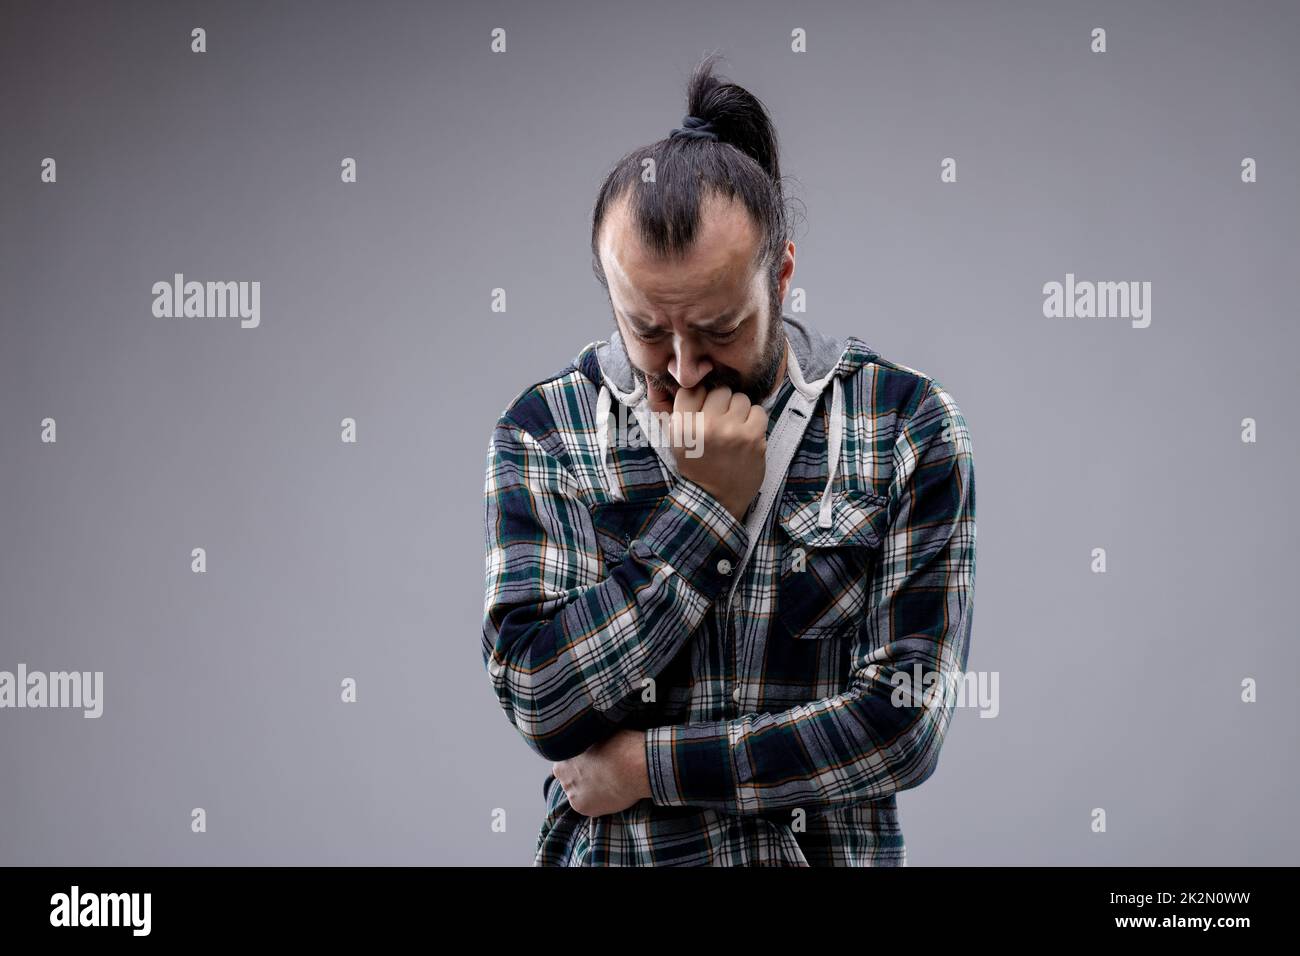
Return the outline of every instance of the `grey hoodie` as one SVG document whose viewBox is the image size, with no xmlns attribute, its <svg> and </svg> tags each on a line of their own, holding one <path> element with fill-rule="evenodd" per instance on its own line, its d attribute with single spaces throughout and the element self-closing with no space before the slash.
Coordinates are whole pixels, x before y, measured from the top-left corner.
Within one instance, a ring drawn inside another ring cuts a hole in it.
<svg viewBox="0 0 1300 956">
<path fill-rule="evenodd" d="M 840 364 L 846 350 L 845 344 L 825 335 L 791 315 L 782 314 L 788 345 L 786 376 L 799 394 L 813 404 L 828 385 L 832 387 L 832 396 L 828 448 L 828 478 L 823 495 L 819 526 L 829 528 L 832 491 L 843 431 L 843 402 Z M 644 384 L 635 376 L 619 332 L 616 328 L 609 340 L 596 345 L 596 356 L 603 377 L 597 404 L 597 420 L 609 421 L 614 400 L 634 414 L 643 432 L 650 435 L 652 429 Z M 679 474 L 674 456 L 656 443 L 655 448 L 664 467 L 674 475 Z M 804 429 L 781 430 L 779 436 L 787 443 L 794 441 L 789 450 L 792 454 Z M 600 448 L 602 468 L 608 468 L 608 429 L 602 429 Z M 768 476 L 772 477 L 771 464 L 783 460 L 782 448 L 772 448 L 768 458 Z M 780 391 L 780 384 L 764 405 L 769 408 Z M 607 483 L 616 497 L 618 483 L 612 480 Z"/>
</svg>

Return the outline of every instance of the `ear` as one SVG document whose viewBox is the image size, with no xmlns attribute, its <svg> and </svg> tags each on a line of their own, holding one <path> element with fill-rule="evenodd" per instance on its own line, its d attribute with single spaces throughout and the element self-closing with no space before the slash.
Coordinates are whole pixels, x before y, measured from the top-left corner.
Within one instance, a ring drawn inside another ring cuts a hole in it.
<svg viewBox="0 0 1300 956">
<path fill-rule="evenodd" d="M 788 241 L 786 247 L 780 269 L 778 286 L 781 299 L 783 302 L 787 292 L 794 273 L 795 265 L 795 245 L 794 241 Z"/>
</svg>

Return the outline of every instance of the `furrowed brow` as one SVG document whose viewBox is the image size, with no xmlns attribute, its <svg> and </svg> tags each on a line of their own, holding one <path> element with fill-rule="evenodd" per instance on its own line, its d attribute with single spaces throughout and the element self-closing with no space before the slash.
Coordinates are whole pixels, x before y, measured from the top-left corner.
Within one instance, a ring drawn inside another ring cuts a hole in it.
<svg viewBox="0 0 1300 956">
<path fill-rule="evenodd" d="M 689 323 L 693 328 L 705 331 L 711 331 L 720 326 L 724 326 L 731 323 L 740 315 L 742 310 L 732 309 L 711 319 L 696 323 Z M 630 312 L 622 312 L 623 316 L 639 331 L 648 330 L 653 330 L 657 327 L 651 325 L 649 320 L 638 314 Z"/>
<path fill-rule="evenodd" d="M 733 309 L 726 312 L 721 315 L 702 323 L 694 324 L 694 327 L 706 331 L 712 331 L 724 326 L 728 325 L 736 319 L 740 315 L 740 310 Z"/>
<path fill-rule="evenodd" d="M 654 327 L 647 320 L 641 316 L 633 313 L 624 312 L 623 315 L 636 332 L 644 332 L 653 331 Z"/>
</svg>

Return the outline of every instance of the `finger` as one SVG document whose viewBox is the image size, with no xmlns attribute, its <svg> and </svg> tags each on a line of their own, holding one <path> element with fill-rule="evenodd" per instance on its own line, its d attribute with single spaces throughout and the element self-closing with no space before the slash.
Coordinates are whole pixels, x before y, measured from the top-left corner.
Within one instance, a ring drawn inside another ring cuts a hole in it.
<svg viewBox="0 0 1300 956">
<path fill-rule="evenodd" d="M 683 432 L 684 422 L 687 416 L 697 414 L 693 412 L 685 411 L 675 408 L 668 419 L 668 433 L 666 437 L 670 447 L 679 448 L 683 446 L 684 442 Z"/>
<path fill-rule="evenodd" d="M 716 388 L 709 392 L 703 404 L 703 411 L 715 415 L 722 415 L 726 413 L 733 394 L 730 388 L 724 385 Z"/>
<path fill-rule="evenodd" d="M 675 409 L 669 417 L 669 433 L 668 438 L 670 445 L 674 448 L 685 448 L 689 439 L 694 440 L 693 436 L 698 434 L 701 413 L 698 409 L 692 410 Z"/>
<path fill-rule="evenodd" d="M 751 404 L 745 419 L 745 425 L 750 428 L 761 433 L 765 433 L 767 428 L 768 418 L 766 410 L 760 405 Z"/>
<path fill-rule="evenodd" d="M 752 404 L 748 396 L 742 392 L 734 392 L 731 398 L 728 410 L 728 414 L 735 417 L 741 423 L 746 423 Z"/>
<path fill-rule="evenodd" d="M 704 388 L 700 385 L 690 388 L 679 388 L 674 397 L 673 412 L 695 412 L 701 410 L 704 404 L 706 396 Z"/>
</svg>

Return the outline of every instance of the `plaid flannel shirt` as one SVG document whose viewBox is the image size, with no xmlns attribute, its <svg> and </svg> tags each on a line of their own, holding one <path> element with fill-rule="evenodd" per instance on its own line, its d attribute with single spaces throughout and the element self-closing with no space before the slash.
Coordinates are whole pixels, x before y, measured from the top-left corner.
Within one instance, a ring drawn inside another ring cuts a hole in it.
<svg viewBox="0 0 1300 956">
<path fill-rule="evenodd" d="M 573 809 L 549 772 L 544 782 L 545 809 L 534 865 L 906 865 L 895 795 L 931 776 L 955 705 L 951 689 L 966 667 L 973 608 L 976 526 L 972 450 L 963 414 L 942 384 L 849 338 L 833 372 L 842 382 L 843 419 L 830 528 L 818 526 L 819 505 L 827 480 L 828 395 L 821 395 L 748 563 L 732 583 L 749 543 L 745 527 L 702 487 L 664 468 L 655 449 L 627 443 L 602 448 L 596 411 L 601 372 L 593 342 L 561 373 L 524 391 L 500 417 L 490 439 L 485 490 L 487 547 L 482 657 L 502 709 L 532 749 L 549 760 L 567 760 L 622 728 L 644 730 L 652 796 L 619 813 L 587 818 Z M 941 694 L 900 699 L 901 676 L 937 678 Z"/>
</svg>

